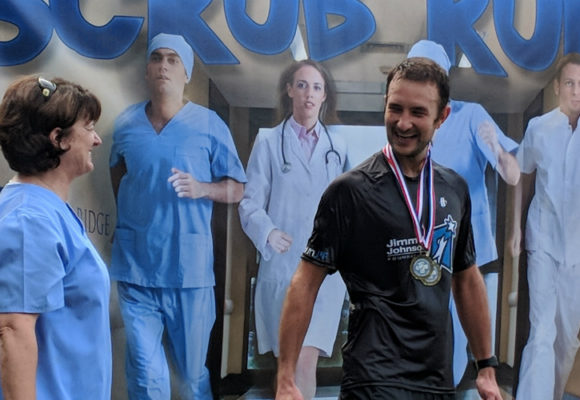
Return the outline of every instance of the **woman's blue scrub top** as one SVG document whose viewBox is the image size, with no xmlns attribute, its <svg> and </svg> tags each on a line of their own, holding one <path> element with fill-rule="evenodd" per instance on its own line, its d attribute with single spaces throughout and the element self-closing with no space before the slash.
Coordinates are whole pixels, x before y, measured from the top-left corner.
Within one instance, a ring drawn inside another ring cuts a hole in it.
<svg viewBox="0 0 580 400">
<path fill-rule="evenodd" d="M 39 314 L 36 324 L 36 333 L 38 345 L 38 362 L 36 382 L 38 399 L 80 399 L 109 400 L 111 395 L 112 366 L 109 315 L 110 282 L 106 266 L 87 236 L 83 225 L 71 208 L 54 193 L 37 185 L 17 183 L 9 183 L 0 194 L 0 296 L 0 313 L 32 313 Z"/>
</svg>

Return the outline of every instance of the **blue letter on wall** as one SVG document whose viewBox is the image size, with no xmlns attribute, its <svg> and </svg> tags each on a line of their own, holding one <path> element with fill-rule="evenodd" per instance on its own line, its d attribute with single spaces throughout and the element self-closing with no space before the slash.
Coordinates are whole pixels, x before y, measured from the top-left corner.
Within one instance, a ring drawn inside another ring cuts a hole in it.
<svg viewBox="0 0 580 400">
<path fill-rule="evenodd" d="M 376 27 L 374 16 L 368 8 L 358 0 L 304 0 L 304 10 L 308 39 L 308 50 L 311 58 L 318 61 L 326 60 L 346 52 L 364 43 L 374 34 Z M 327 14 L 336 14 L 345 18 L 344 23 L 329 29 L 327 21 Z"/>
<path fill-rule="evenodd" d="M 94 26 L 85 20 L 80 11 L 78 0 L 50 0 L 50 7 L 56 31 L 63 43 L 83 56 L 98 59 L 111 59 L 122 55 L 133 43 L 137 37 L 143 23 L 143 18 L 133 17 L 115 16 L 105 25 L 101 27 Z M 30 16 L 36 18 L 32 13 Z"/>
<path fill-rule="evenodd" d="M 266 22 L 262 26 L 256 23 L 245 13 L 246 5 L 246 0 L 224 0 L 224 9 L 229 28 L 238 42 L 246 48 L 257 53 L 269 55 L 281 53 L 289 47 L 294 37 L 298 23 L 299 9 L 299 0 L 270 0 L 270 11 Z"/>
<path fill-rule="evenodd" d="M 201 13 L 205 10 L 212 0 L 149 0 L 149 11 L 148 9 L 149 23 L 148 34 L 150 39 L 160 32 L 182 35 L 192 47 L 197 55 L 206 64 L 239 64 L 238 60 L 215 34 L 201 17 Z"/>
<path fill-rule="evenodd" d="M 549 67 L 556 58 L 559 47 L 562 22 L 562 0 L 536 0 L 536 18 L 535 31 L 530 39 L 524 39 L 513 26 L 515 12 L 514 0 L 494 1 L 494 18 L 498 39 L 506 55 L 516 64 L 523 68 L 534 71 L 540 71 Z"/>
<path fill-rule="evenodd" d="M 27 1 L 17 0 L 3 0 L 0 10 L 0 20 L 5 21 L 14 25 L 18 28 L 18 33 L 16 37 L 9 41 L 0 41 L 0 66 L 9 66 L 22 64 L 27 62 L 39 55 L 48 44 L 52 35 L 53 27 L 49 10 L 48 5 L 41 0 L 31 0 Z"/>
<path fill-rule="evenodd" d="M 427 30 L 429 39 L 442 45 L 446 50 L 452 65 L 456 64 L 455 50 L 456 44 L 460 47 L 471 63 L 475 71 L 485 74 L 503 76 L 508 75 L 473 27 L 474 23 L 480 18 L 488 4 L 488 0 L 462 0 L 458 1 L 452 0 L 427 0 Z M 502 1 L 494 1 L 495 6 Z"/>
<path fill-rule="evenodd" d="M 567 54 L 571 52 L 575 52 L 580 53 L 580 25 L 578 22 L 578 18 L 580 15 L 580 3 L 576 0 L 564 0 L 564 19 L 565 17 L 564 26 L 564 54 Z"/>
</svg>

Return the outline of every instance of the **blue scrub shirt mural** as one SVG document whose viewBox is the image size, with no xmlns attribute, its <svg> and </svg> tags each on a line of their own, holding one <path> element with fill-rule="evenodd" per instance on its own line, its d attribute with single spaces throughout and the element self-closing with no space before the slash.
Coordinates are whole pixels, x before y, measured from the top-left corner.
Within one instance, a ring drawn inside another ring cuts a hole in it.
<svg viewBox="0 0 580 400">
<path fill-rule="evenodd" d="M 115 203 L 111 192 L 107 159 L 112 141 L 113 121 L 128 105 L 144 100 L 147 95 L 143 82 L 146 48 L 152 37 L 161 32 L 181 34 L 192 47 L 202 69 L 209 71 L 203 79 L 209 80 L 214 72 L 243 65 L 247 53 L 265 63 L 290 52 L 297 33 L 301 33 L 310 58 L 327 63 L 335 69 L 347 69 L 357 62 L 362 48 L 366 46 L 385 52 L 374 42 L 390 25 L 405 24 L 404 10 L 391 10 L 391 14 L 400 13 L 402 17 L 391 23 L 382 12 L 390 5 L 381 0 L 273 0 L 264 2 L 265 17 L 261 20 L 251 13 L 252 2 L 239 0 L 142 0 L 127 2 L 112 0 L 93 2 L 86 0 L 2 0 L 0 10 L 0 94 L 18 75 L 40 73 L 49 77 L 59 76 L 82 83 L 103 100 L 103 114 L 97 128 L 105 144 L 95 151 L 95 171 L 89 176 L 81 178 L 71 191 L 70 204 L 85 225 L 87 232 L 105 261 L 109 263 L 116 216 Z M 413 42 L 425 38 L 438 42 L 445 48 L 454 69 L 459 64 L 460 56 L 465 54 L 477 76 L 493 77 L 508 84 L 513 65 L 529 73 L 530 80 L 547 73 L 562 54 L 580 51 L 580 2 L 573 0 L 535 0 L 533 32 L 527 36 L 519 32 L 516 22 L 520 6 L 516 1 L 462 0 L 425 0 L 424 4 L 424 24 L 416 29 L 420 36 L 401 39 L 401 61 Z M 333 128 L 347 143 L 346 168 L 351 168 L 383 146 L 386 137 L 383 125 L 370 127 L 340 126 Z M 231 333 L 225 333 L 221 377 L 239 372 L 248 365 L 246 359 L 238 363 L 244 367 L 232 367 L 227 354 L 236 334 L 247 336 L 248 314 L 243 314 L 242 323 L 229 322 Z M 14 175 L 0 157 L 0 188 Z M 483 21 L 495 27 L 491 37 L 483 37 L 477 27 Z M 343 84 L 368 79 L 355 69 Z M 115 382 L 113 398 L 124 398 L 123 382 Z M 112 327 L 122 329 L 114 298 Z M 241 260 L 232 260 L 237 275 L 247 267 Z M 377 93 L 374 112 L 382 111 L 382 93 Z M 245 303 L 234 303 L 234 314 L 245 308 Z M 122 334 L 114 331 L 113 342 L 122 343 Z M 231 279 L 227 285 L 245 284 L 242 279 Z M 242 95 L 251 99 L 258 94 L 250 91 Z M 217 15 L 226 22 L 223 26 L 216 24 Z M 490 45 L 490 40 L 499 43 L 499 51 Z M 245 136 L 235 143 L 251 142 Z M 242 291 L 248 294 L 250 287 L 249 281 Z M 192 91 L 197 95 L 198 86 L 194 83 Z M 116 367 L 123 368 L 118 360 Z"/>
</svg>

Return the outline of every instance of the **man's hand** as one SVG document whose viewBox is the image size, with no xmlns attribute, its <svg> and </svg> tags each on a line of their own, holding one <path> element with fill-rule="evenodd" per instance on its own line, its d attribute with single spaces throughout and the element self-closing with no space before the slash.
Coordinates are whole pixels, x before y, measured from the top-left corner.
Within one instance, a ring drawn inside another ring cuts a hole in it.
<svg viewBox="0 0 580 400">
<path fill-rule="evenodd" d="M 522 247 L 521 243 L 522 239 L 522 234 L 520 229 L 516 229 L 506 240 L 506 247 L 509 251 L 512 257 L 516 257 L 520 255 L 522 251 Z"/>
<path fill-rule="evenodd" d="M 290 247 L 292 243 L 292 237 L 286 233 L 278 229 L 273 229 L 269 234 L 267 240 L 269 244 L 276 252 L 280 254 L 286 252 Z"/>
<path fill-rule="evenodd" d="M 195 199 L 204 197 L 208 194 L 205 191 L 205 185 L 196 180 L 191 174 L 181 171 L 176 168 L 171 168 L 172 175 L 169 177 L 168 182 L 171 183 L 178 197 L 182 198 L 186 197 L 187 198 Z"/>
<path fill-rule="evenodd" d="M 275 400 L 302 400 L 304 399 L 300 391 L 294 382 L 282 385 L 278 384 Z"/>
<path fill-rule="evenodd" d="M 476 380 L 476 386 L 480 396 L 482 400 L 502 400 L 502 398 L 499 387 L 498 387 L 495 376 L 495 369 L 491 367 L 487 367 L 489 368 L 484 368 L 479 371 Z"/>
<path fill-rule="evenodd" d="M 487 144 L 492 151 L 495 156 L 497 160 L 502 149 L 500 145 L 498 140 L 497 133 L 493 124 L 489 121 L 483 121 L 478 127 L 478 134 L 483 141 Z"/>
</svg>

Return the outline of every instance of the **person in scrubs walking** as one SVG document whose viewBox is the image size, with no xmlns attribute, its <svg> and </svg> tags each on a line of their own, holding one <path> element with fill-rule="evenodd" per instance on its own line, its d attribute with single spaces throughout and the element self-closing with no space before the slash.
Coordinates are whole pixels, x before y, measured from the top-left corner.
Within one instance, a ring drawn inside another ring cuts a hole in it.
<svg viewBox="0 0 580 400">
<path fill-rule="evenodd" d="M 346 154 L 346 145 L 325 123 L 336 122 L 336 90 L 331 75 L 320 63 L 309 60 L 292 63 L 281 75 L 278 86 L 279 106 L 278 111 L 280 123 L 274 128 L 260 131 L 255 141 L 247 166 L 248 183 L 239 210 L 243 230 L 253 242 L 261 256 L 255 294 L 255 318 L 259 353 L 272 352 L 277 357 L 279 353 L 278 331 L 282 306 L 286 292 L 306 245 L 318 203 L 324 190 L 333 179 L 343 172 Z M 297 368 L 297 383 L 305 398 L 313 398 L 316 387 L 316 367 L 319 356 L 331 357 L 345 294 L 345 285 L 337 274 L 326 279 L 319 293 L 310 327 L 299 357 Z"/>
<path fill-rule="evenodd" d="M 76 178 L 94 170 L 91 151 L 102 143 L 94 127 L 102 111 L 100 102 L 94 95 L 79 85 L 60 78 L 49 80 L 36 76 L 26 76 L 13 83 L 6 91 L 0 107 L 0 146 L 10 168 L 17 172 L 0 194 L 0 399 L 76 400 L 109 400 L 111 396 L 112 362 L 109 311 L 110 280 L 106 266 L 87 236 L 84 226 L 67 202 L 71 184 Z"/>
<path fill-rule="evenodd" d="M 215 319 L 213 256 L 211 221 L 213 202 L 234 203 L 241 199 L 246 178 L 228 127 L 213 111 L 184 99 L 184 87 L 190 80 L 194 61 L 192 49 L 182 36 L 160 33 L 150 41 L 147 53 L 146 80 L 150 94 L 150 100 L 130 106 L 116 120 L 110 157 L 111 179 L 117 203 L 117 221 L 112 252 L 111 277 L 118 281 L 119 302 L 127 337 L 126 376 L 130 399 L 167 399 L 170 395 L 170 378 L 162 337 L 166 333 L 169 351 L 177 367 L 181 399 L 212 399 L 209 374 L 205 365 L 210 335 Z"/>
<path fill-rule="evenodd" d="M 472 204 L 472 222 L 474 239 L 476 250 L 476 263 L 483 275 L 486 286 L 491 321 L 492 349 L 495 348 L 495 335 L 499 266 L 497 261 L 498 255 L 496 246 L 488 195 L 485 179 L 485 172 L 488 165 L 495 169 L 502 179 L 509 185 L 516 185 L 520 176 L 520 170 L 514 154 L 517 149 L 517 143 L 505 135 L 487 112 L 480 104 L 450 99 L 451 112 L 449 116 L 436 132 L 431 151 L 433 160 L 455 171 L 465 179 L 468 185 Z M 461 326 L 454 301 L 452 309 L 454 336 L 454 379 L 455 385 L 459 384 L 465 372 L 468 360 L 467 345 L 467 338 Z M 434 61 L 448 73 L 451 65 L 445 49 L 440 44 L 427 40 L 422 40 L 414 44 L 407 57 L 423 57 Z M 472 390 L 458 393 L 458 397 L 478 399 L 477 390 Z"/>
<path fill-rule="evenodd" d="M 535 192 L 528 211 L 525 234 L 525 247 L 527 254 L 527 276 L 529 288 L 529 309 L 530 331 L 528 341 L 523 351 L 516 398 L 530 400 L 561 399 L 579 346 L 578 335 L 580 327 L 580 263 L 577 250 L 580 237 L 580 214 L 578 210 L 578 200 L 580 196 L 580 142 L 578 122 L 580 115 L 580 53 L 570 53 L 562 58 L 557 65 L 554 87 L 559 106 L 545 114 L 531 119 L 517 154 L 517 159 L 526 180 L 531 180 L 530 174 L 535 173 Z M 514 219 L 518 225 L 513 232 L 520 232 L 519 217 L 525 206 L 521 205 L 516 210 Z M 527 205 L 529 198 L 518 198 Z"/>
</svg>

